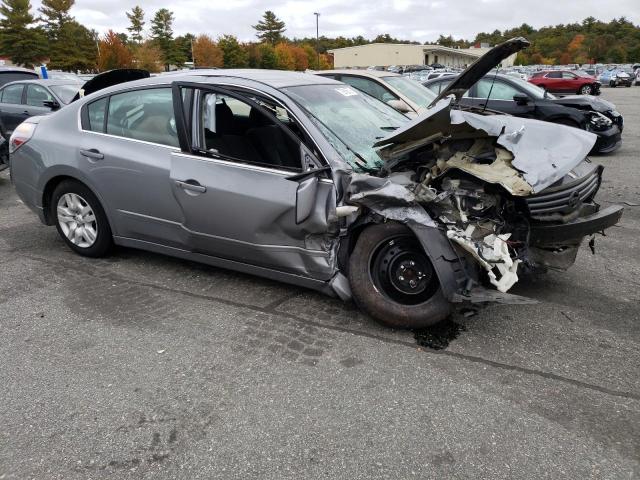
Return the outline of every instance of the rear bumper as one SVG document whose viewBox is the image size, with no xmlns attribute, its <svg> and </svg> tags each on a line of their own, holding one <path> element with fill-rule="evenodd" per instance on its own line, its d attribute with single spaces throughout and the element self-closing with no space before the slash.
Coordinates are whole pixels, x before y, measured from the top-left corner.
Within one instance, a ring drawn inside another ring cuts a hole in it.
<svg viewBox="0 0 640 480">
<path fill-rule="evenodd" d="M 623 206 L 613 205 L 598 211 L 597 205 L 592 205 L 591 209 L 595 212 L 578 218 L 575 220 L 562 224 L 532 225 L 530 235 L 530 245 L 543 247 L 549 245 L 560 245 L 564 244 L 569 245 L 578 243 L 586 236 L 600 232 L 618 223 L 624 210 Z"/>
</svg>

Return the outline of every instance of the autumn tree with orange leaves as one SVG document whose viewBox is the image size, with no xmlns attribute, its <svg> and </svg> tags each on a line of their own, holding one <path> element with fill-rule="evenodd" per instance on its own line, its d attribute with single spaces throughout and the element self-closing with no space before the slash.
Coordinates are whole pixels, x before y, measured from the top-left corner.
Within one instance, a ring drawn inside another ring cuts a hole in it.
<svg viewBox="0 0 640 480">
<path fill-rule="evenodd" d="M 223 67 L 223 52 L 210 36 L 204 34 L 198 36 L 193 42 L 193 52 L 194 62 L 197 67 Z"/>
<path fill-rule="evenodd" d="M 113 30 L 109 30 L 103 39 L 99 40 L 98 67 L 99 71 L 105 71 L 120 68 L 127 68 L 133 66 L 133 54 L 120 38 Z"/>
</svg>

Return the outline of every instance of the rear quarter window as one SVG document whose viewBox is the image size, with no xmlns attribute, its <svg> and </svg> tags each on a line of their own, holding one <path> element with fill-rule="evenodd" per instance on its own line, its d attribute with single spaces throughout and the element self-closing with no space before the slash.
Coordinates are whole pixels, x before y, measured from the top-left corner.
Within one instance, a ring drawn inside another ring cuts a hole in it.
<svg viewBox="0 0 640 480">
<path fill-rule="evenodd" d="M 101 99 L 91 103 L 87 107 L 87 114 L 84 128 L 91 131 L 103 133 L 104 131 L 104 124 L 107 101 L 107 97 Z"/>
</svg>

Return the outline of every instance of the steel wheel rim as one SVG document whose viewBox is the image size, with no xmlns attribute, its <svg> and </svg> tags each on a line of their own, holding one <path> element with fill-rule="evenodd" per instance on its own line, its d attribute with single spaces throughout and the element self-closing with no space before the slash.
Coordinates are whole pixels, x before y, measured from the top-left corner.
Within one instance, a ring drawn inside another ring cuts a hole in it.
<svg viewBox="0 0 640 480">
<path fill-rule="evenodd" d="M 438 289 L 437 277 L 430 261 L 415 238 L 411 236 L 402 235 L 382 241 L 372 252 L 369 262 L 369 274 L 374 287 L 383 295 L 394 302 L 404 305 L 417 305 L 428 301 Z"/>
<path fill-rule="evenodd" d="M 57 215 L 58 223 L 62 232 L 71 243 L 81 248 L 89 248 L 95 243 L 98 233 L 98 228 L 95 214 L 87 201 L 81 196 L 75 193 L 66 193 L 59 198 L 57 206 Z"/>
</svg>

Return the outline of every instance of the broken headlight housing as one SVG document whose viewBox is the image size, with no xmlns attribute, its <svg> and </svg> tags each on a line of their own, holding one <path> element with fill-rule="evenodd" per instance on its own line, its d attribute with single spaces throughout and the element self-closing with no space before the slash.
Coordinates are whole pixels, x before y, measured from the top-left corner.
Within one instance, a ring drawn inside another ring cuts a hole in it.
<svg viewBox="0 0 640 480">
<path fill-rule="evenodd" d="M 601 131 L 610 128 L 613 124 L 612 120 L 607 117 L 601 113 L 593 111 L 588 113 L 589 121 L 589 130 L 597 131 Z"/>
</svg>

